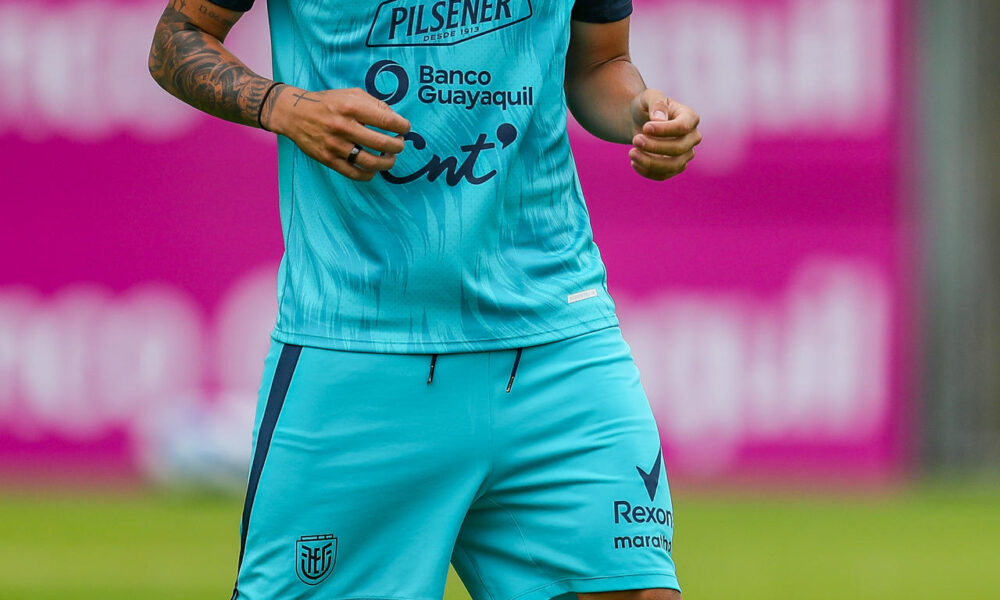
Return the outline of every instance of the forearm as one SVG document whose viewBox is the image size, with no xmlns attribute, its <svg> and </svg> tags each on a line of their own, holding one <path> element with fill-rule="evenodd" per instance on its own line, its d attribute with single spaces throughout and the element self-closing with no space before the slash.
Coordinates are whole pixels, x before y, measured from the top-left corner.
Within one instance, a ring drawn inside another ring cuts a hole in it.
<svg viewBox="0 0 1000 600">
<path fill-rule="evenodd" d="M 589 132 L 599 138 L 616 143 L 630 144 L 636 132 L 631 113 L 631 103 L 646 87 L 639 72 L 626 55 L 595 65 L 578 66 L 573 64 L 567 71 L 566 88 L 568 106 L 576 120 Z"/>
<path fill-rule="evenodd" d="M 274 81 L 256 74 L 225 48 L 219 39 L 190 22 L 178 8 L 183 9 L 183 3 L 172 3 L 167 7 L 158 23 L 149 57 L 149 71 L 159 85 L 173 95 L 198 109 L 222 119 L 257 127 L 260 114 L 265 127 L 280 89 L 267 93 Z M 267 105 L 261 106 L 267 95 Z"/>
</svg>

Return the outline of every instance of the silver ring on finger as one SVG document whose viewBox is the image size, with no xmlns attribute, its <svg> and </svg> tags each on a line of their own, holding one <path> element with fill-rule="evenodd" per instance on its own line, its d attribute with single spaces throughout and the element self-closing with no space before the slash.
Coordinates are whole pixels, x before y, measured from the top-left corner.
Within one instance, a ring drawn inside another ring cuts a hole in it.
<svg viewBox="0 0 1000 600">
<path fill-rule="evenodd" d="M 346 161 L 351 165 L 355 167 L 358 156 L 362 152 L 362 148 L 359 144 L 355 144 L 346 159 Z"/>
</svg>

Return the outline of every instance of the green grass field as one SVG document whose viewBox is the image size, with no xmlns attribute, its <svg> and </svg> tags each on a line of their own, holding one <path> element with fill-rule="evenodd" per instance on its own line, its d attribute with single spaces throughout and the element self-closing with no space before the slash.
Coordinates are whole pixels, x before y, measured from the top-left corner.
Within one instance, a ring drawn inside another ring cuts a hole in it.
<svg viewBox="0 0 1000 600">
<path fill-rule="evenodd" d="M 677 520 L 674 552 L 687 600 L 757 599 L 859 600 L 1000 599 L 1000 487 L 934 485 L 886 493 L 797 496 L 690 493 L 675 497 Z M 121 493 L 16 491 L 0 491 L 0 598 L 6 600 L 229 599 L 233 576 L 240 502 L 238 498 L 142 492 Z M 448 600 L 468 599 L 460 583 L 452 576 L 446 596 Z"/>
</svg>

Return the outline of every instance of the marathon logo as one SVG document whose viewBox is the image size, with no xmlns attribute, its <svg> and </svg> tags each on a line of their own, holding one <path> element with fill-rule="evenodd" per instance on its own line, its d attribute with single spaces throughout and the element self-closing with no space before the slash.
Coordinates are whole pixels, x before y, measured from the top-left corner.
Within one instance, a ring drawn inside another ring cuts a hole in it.
<svg viewBox="0 0 1000 600">
<path fill-rule="evenodd" d="M 387 0 L 378 6 L 366 43 L 370 47 L 405 46 L 433 46 L 452 45 L 490 33 L 528 19 L 533 15 L 530 0 Z"/>
<path fill-rule="evenodd" d="M 662 549 L 669 554 L 672 550 L 672 542 L 664 534 L 652 535 L 618 536 L 614 538 L 614 545 L 615 549 L 652 548 Z"/>
</svg>

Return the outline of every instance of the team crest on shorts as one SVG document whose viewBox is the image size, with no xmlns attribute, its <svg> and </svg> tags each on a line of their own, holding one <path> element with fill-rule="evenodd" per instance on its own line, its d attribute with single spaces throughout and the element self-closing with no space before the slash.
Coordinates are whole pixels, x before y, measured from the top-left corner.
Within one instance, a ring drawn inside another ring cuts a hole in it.
<svg viewBox="0 0 1000 600">
<path fill-rule="evenodd" d="M 336 563 L 337 551 L 337 538 L 331 534 L 319 535 L 302 536 L 296 541 L 295 556 L 296 573 L 301 581 L 308 585 L 316 585 L 324 581 L 331 573 Z"/>
</svg>

